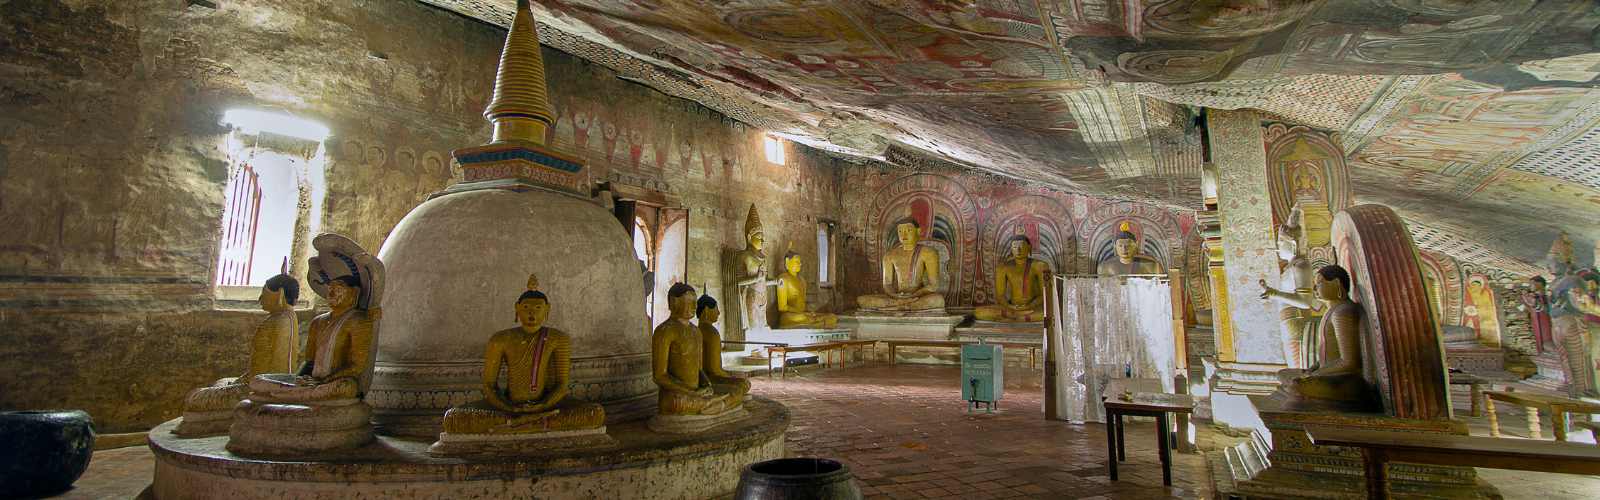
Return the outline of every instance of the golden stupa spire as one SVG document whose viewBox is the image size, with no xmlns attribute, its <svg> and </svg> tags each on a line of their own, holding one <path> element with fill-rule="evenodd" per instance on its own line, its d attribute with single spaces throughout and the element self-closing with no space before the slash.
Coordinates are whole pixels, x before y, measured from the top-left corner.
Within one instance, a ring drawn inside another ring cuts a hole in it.
<svg viewBox="0 0 1600 500">
<path fill-rule="evenodd" d="M 514 20 L 508 32 L 500 60 L 492 98 L 483 115 L 494 124 L 493 142 L 524 141 L 543 145 L 546 130 L 554 124 L 554 118 L 549 108 L 544 66 L 538 36 L 528 0 L 518 0 Z"/>
</svg>

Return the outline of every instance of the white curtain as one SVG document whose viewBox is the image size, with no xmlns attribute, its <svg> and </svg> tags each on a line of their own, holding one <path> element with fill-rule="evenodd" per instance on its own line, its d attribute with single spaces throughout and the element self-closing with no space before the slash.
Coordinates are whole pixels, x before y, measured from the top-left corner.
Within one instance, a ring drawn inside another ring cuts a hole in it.
<svg viewBox="0 0 1600 500">
<path fill-rule="evenodd" d="M 1048 340 L 1048 348 L 1055 352 L 1056 383 L 1054 400 L 1056 414 L 1071 421 L 1103 422 L 1103 410 L 1099 403 L 1099 396 L 1108 379 L 1124 377 L 1130 371 L 1133 378 L 1155 378 L 1161 380 L 1164 391 L 1171 392 L 1174 372 L 1174 340 L 1172 332 L 1171 289 L 1167 283 L 1149 278 L 1088 277 L 1057 280 L 1055 331 Z"/>
</svg>

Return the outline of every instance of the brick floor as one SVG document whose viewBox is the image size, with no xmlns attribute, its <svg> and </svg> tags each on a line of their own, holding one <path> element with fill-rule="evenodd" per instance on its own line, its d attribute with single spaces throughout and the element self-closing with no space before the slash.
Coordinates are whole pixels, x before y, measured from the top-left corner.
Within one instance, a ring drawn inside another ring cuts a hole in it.
<svg viewBox="0 0 1600 500">
<path fill-rule="evenodd" d="M 959 396 L 959 369 L 953 366 L 897 365 L 876 364 L 829 370 L 809 368 L 786 379 L 753 378 L 753 392 L 784 402 L 793 413 L 792 425 L 786 440 L 788 455 L 830 457 L 850 466 L 867 497 L 901 499 L 948 498 L 979 499 L 1003 498 L 1128 499 L 1210 497 L 1211 491 L 1199 455 L 1174 454 L 1174 487 L 1162 487 L 1151 423 L 1129 422 L 1127 431 L 1128 461 L 1119 466 L 1121 480 L 1113 483 L 1105 476 L 1105 445 L 1103 427 L 1097 424 L 1077 425 L 1043 420 L 1038 371 L 1007 369 L 1007 392 L 996 414 L 967 413 Z M 97 451 L 87 472 L 62 499 L 134 498 L 149 484 L 154 462 L 147 447 Z M 1507 499 L 1600 498 L 1600 477 L 1479 469 L 1480 479 L 1497 486 Z M 1501 408 L 1502 422 L 1510 437 L 1525 434 L 1520 408 Z M 1466 418 L 1474 435 L 1487 435 L 1486 418 Z M 1464 393 L 1457 399 L 1458 417 L 1465 417 L 1466 401 Z M 1202 443 L 1210 434 L 1202 428 Z"/>
</svg>

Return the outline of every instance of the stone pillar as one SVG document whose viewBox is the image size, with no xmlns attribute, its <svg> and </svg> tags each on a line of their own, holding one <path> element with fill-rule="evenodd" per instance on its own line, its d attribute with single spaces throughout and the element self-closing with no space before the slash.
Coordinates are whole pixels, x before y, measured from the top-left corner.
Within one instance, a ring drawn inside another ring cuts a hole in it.
<svg viewBox="0 0 1600 500">
<path fill-rule="evenodd" d="M 1213 280 L 1214 318 L 1218 350 L 1217 384 L 1213 389 L 1213 416 L 1220 422 L 1234 427 L 1257 428 L 1262 425 L 1243 396 L 1268 394 L 1277 388 L 1276 371 L 1287 367 L 1277 310 L 1269 301 L 1259 298 L 1259 279 L 1275 284 L 1279 278 L 1267 170 L 1266 153 L 1260 117 L 1253 111 L 1208 110 L 1208 127 L 1213 165 L 1216 170 L 1216 219 L 1221 228 L 1207 242 Z"/>
</svg>

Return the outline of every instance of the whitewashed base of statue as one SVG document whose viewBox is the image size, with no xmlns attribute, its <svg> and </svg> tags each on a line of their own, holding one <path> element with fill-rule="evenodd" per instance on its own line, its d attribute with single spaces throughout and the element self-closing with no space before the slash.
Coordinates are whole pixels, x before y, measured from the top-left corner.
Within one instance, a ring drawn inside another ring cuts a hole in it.
<svg viewBox="0 0 1600 500">
<path fill-rule="evenodd" d="M 429 447 L 428 453 L 433 455 L 452 456 L 487 454 L 502 455 L 514 455 L 520 453 L 614 447 L 618 442 L 607 434 L 605 425 L 597 428 L 531 433 L 506 433 L 502 434 L 470 433 L 440 433 L 437 441 Z"/>
<path fill-rule="evenodd" d="M 179 423 L 172 431 L 174 435 L 186 438 L 206 437 L 227 434 L 233 421 L 235 408 L 238 402 L 248 396 L 248 387 L 236 378 L 230 377 L 217 380 L 213 385 L 192 390 L 185 398 L 185 408 Z"/>
<path fill-rule="evenodd" d="M 656 432 L 668 434 L 684 434 L 701 432 L 722 425 L 738 421 L 748 417 L 748 411 L 741 405 L 725 412 L 714 415 L 657 415 L 648 422 L 649 429 Z"/>
<path fill-rule="evenodd" d="M 371 407 L 359 399 L 330 400 L 312 404 L 259 402 L 245 399 L 236 407 L 227 450 L 245 456 L 304 456 L 329 451 L 358 448 L 374 440 Z"/>
</svg>

